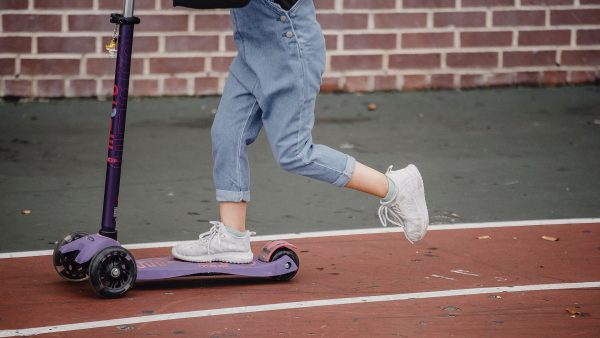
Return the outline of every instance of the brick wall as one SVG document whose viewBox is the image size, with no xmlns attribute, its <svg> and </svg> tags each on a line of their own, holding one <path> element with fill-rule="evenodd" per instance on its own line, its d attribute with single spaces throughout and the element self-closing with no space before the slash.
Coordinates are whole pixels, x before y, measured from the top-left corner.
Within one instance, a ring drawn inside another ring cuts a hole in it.
<svg viewBox="0 0 600 338">
<path fill-rule="evenodd" d="M 328 52 L 327 67 L 322 89 L 326 91 L 416 90 L 430 88 L 465 88 L 513 85 L 555 85 L 597 82 L 600 72 L 600 0 L 315 0 L 319 20 L 325 32 Z M 108 21 L 108 13 L 121 11 L 123 0 L 0 0 L 0 97 L 78 97 L 111 95 L 115 60 L 104 54 L 103 47 L 114 28 Z M 143 21 L 136 28 L 131 88 L 133 96 L 216 94 L 222 92 L 229 62 L 235 54 L 229 23 L 228 11 L 203 11 L 173 8 L 170 0 L 136 0 L 136 13 Z"/>
</svg>

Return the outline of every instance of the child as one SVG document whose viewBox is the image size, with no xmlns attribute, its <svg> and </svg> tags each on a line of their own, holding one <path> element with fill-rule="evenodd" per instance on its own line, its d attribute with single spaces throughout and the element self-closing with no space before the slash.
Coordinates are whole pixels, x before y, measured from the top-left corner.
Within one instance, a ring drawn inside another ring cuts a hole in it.
<svg viewBox="0 0 600 338">
<path fill-rule="evenodd" d="M 320 26 L 316 20 L 313 0 L 253 0 L 245 7 L 231 10 L 234 38 L 239 53 L 230 66 L 230 72 L 211 131 L 214 163 L 213 176 L 216 189 L 216 198 L 220 203 L 221 222 L 211 222 L 213 227 L 196 241 L 177 245 L 172 250 L 173 256 L 179 259 L 196 262 L 220 261 L 234 263 L 249 263 L 254 259 L 250 247 L 250 233 L 245 229 L 247 203 L 250 199 L 247 148 L 257 137 L 261 128 L 265 129 L 273 154 L 283 169 L 287 171 L 363 192 L 382 198 L 379 213 L 380 222 L 385 226 L 389 223 L 403 227 L 407 239 L 412 243 L 424 237 L 429 221 L 421 175 L 414 164 L 395 172 L 390 165 L 385 175 L 358 162 L 352 157 L 323 145 L 313 144 L 311 134 L 314 122 L 314 107 L 325 65 L 325 41 Z"/>
</svg>

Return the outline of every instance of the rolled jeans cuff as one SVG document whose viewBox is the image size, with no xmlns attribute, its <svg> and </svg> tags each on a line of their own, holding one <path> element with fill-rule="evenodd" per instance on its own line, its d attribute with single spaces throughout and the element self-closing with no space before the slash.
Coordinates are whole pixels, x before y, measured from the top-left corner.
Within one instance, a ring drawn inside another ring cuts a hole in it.
<svg viewBox="0 0 600 338">
<path fill-rule="evenodd" d="M 332 183 L 335 186 L 342 187 L 346 186 L 346 185 L 349 181 L 350 180 L 355 168 L 356 162 L 355 158 L 351 156 L 348 156 L 348 157 L 344 171 L 342 172 L 336 181 Z"/>
<path fill-rule="evenodd" d="M 216 200 L 219 202 L 249 202 L 250 200 L 250 192 L 248 191 L 233 191 L 221 190 L 217 189 L 216 192 Z"/>
</svg>

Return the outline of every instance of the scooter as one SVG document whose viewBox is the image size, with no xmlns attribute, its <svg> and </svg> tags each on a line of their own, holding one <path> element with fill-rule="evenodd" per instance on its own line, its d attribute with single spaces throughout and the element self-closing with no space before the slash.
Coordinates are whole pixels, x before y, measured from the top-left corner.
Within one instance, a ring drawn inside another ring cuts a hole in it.
<svg viewBox="0 0 600 338">
<path fill-rule="evenodd" d="M 250 264 L 235 264 L 219 262 L 199 263 L 181 261 L 171 257 L 161 257 L 136 260 L 132 254 L 117 241 L 116 218 L 125 132 L 125 127 L 134 25 L 139 24 L 140 18 L 133 16 L 134 0 L 124 0 L 124 9 L 122 14 L 112 13 L 110 22 L 116 25 L 111 42 L 105 46 L 109 53 L 116 56 L 116 70 L 113 96 L 106 177 L 101 227 L 97 234 L 90 234 L 83 232 L 73 232 L 56 243 L 53 253 L 53 264 L 58 274 L 67 281 L 78 282 L 88 279 L 93 289 L 100 297 L 115 298 L 125 295 L 133 286 L 136 281 L 156 280 L 188 276 L 202 276 L 229 275 L 270 278 L 274 280 L 285 281 L 292 279 L 299 270 L 299 260 L 295 246 L 284 241 L 273 241 L 264 245 L 260 253 Z M 248 4 L 250 0 L 173 0 L 174 5 L 198 9 L 242 7 Z"/>
</svg>

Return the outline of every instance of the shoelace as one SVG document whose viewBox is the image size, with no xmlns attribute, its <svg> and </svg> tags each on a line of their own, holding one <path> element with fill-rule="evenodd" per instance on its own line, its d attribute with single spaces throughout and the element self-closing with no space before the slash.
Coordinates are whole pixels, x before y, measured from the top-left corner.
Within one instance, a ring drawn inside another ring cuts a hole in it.
<svg viewBox="0 0 600 338">
<path fill-rule="evenodd" d="M 199 240 L 207 243 L 207 253 L 211 255 L 211 245 L 212 241 L 216 236 L 219 247 L 221 244 L 221 239 L 224 229 L 225 225 L 223 223 L 216 221 L 210 221 L 209 223 L 213 225 L 210 230 L 206 232 L 199 235 Z M 256 235 L 256 232 L 250 230 L 250 236 Z"/>
<path fill-rule="evenodd" d="M 207 253 L 211 255 L 211 245 L 212 241 L 216 236 L 218 243 L 218 245 L 220 245 L 221 237 L 224 225 L 220 222 L 215 221 L 211 221 L 210 224 L 214 224 L 213 225 L 208 232 L 203 233 L 199 235 L 199 240 L 205 242 L 207 242 Z"/>
<path fill-rule="evenodd" d="M 394 225 L 401 227 L 405 232 L 406 230 L 402 216 L 402 213 L 397 203 L 390 202 L 392 203 L 384 204 L 380 205 L 378 212 L 379 219 L 381 223 L 384 227 L 387 227 L 388 222 Z M 386 172 L 386 176 L 392 170 L 393 166 L 389 166 Z M 408 237 L 409 242 L 413 243 Z"/>
</svg>

